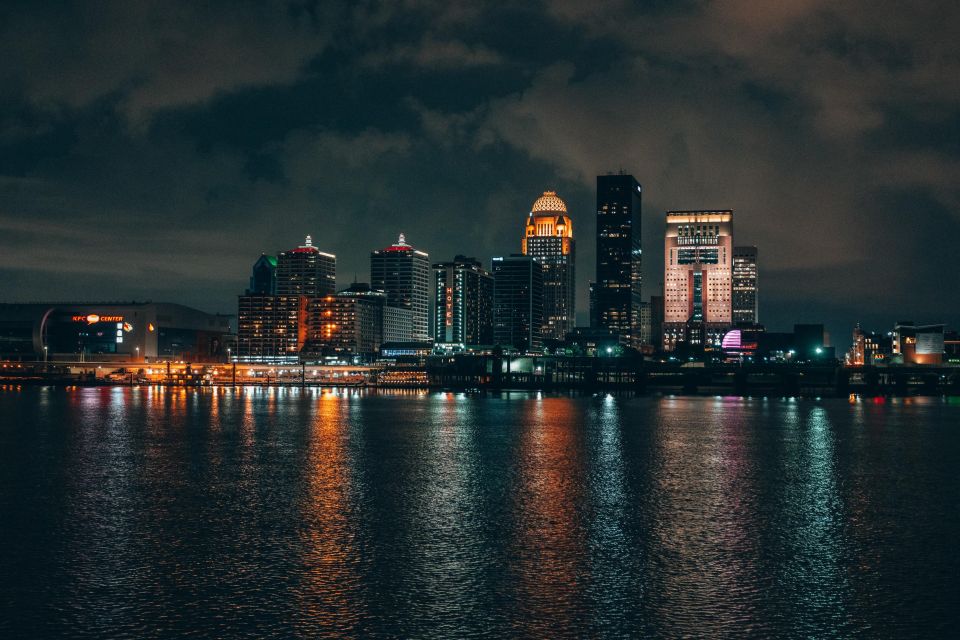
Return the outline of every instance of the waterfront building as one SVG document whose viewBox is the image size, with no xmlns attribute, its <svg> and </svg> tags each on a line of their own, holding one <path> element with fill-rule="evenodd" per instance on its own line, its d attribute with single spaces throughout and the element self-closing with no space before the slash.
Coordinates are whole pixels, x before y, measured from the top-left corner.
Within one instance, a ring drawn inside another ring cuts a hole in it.
<svg viewBox="0 0 960 640">
<path fill-rule="evenodd" d="M 408 340 L 412 329 L 412 310 L 387 306 L 387 295 L 382 291 L 372 289 L 368 283 L 355 283 L 349 287 L 335 294 L 311 299 L 308 303 L 308 341 L 302 357 L 309 359 L 334 358 L 338 360 L 356 360 L 369 361 L 375 358 L 383 342 Z"/>
<path fill-rule="evenodd" d="M 871 331 L 864 331 L 858 322 L 853 330 L 852 345 L 846 356 L 846 364 L 855 366 L 872 365 L 884 362 L 892 353 L 892 334 L 883 334 Z"/>
<path fill-rule="evenodd" d="M 910 321 L 900 321 L 895 326 L 892 337 L 892 348 L 894 356 L 903 363 L 912 364 L 941 364 L 943 360 L 945 341 L 945 328 L 944 324 L 917 325 Z"/>
<path fill-rule="evenodd" d="M 303 245 L 280 253 L 277 258 L 276 277 L 276 296 L 298 296 L 317 297 L 335 294 L 336 288 L 336 255 L 322 252 L 312 244 L 311 236 L 307 235 Z"/>
<path fill-rule="evenodd" d="M 263 363 L 282 364 L 298 362 L 300 352 L 305 343 L 307 335 L 307 326 L 306 315 L 308 298 L 304 296 L 291 296 L 249 294 L 238 296 L 238 328 L 235 361 L 247 363 Z"/>
<path fill-rule="evenodd" d="M 759 323 L 758 314 L 758 287 L 757 246 L 739 246 L 734 248 L 733 253 L 732 282 L 732 319 L 735 324 L 753 325 Z"/>
<path fill-rule="evenodd" d="M 527 218 L 521 245 L 521 254 L 534 258 L 542 265 L 543 279 L 543 337 L 562 340 L 575 324 L 575 245 L 572 222 L 565 203 L 554 191 L 545 191 L 533 204 Z"/>
<path fill-rule="evenodd" d="M 211 314 L 182 305 L 170 303 L 131 302 L 127 303 L 84 303 L 68 304 L 54 303 L 0 304 L 0 359 L 24 361 L 88 362 L 182 360 L 193 362 L 214 362 L 226 360 L 234 316 Z"/>
<path fill-rule="evenodd" d="M 413 247 L 406 242 L 404 234 L 400 234 L 398 242 L 388 247 L 371 252 L 371 287 L 385 292 L 388 305 L 410 310 L 413 324 L 412 336 L 396 341 L 422 341 L 430 339 L 429 315 L 430 293 L 430 263 L 428 254 Z"/>
<path fill-rule="evenodd" d="M 678 342 L 687 342 L 694 348 L 720 349 L 722 337 L 733 324 L 732 298 L 733 223 L 731 210 L 693 210 L 689 211 L 667 211 L 666 216 L 665 251 L 663 349 L 668 351 L 675 349 Z"/>
<path fill-rule="evenodd" d="M 262 254 L 253 266 L 249 287 L 246 293 L 256 295 L 274 295 L 276 292 L 276 279 L 277 257 L 265 254 Z"/>
<path fill-rule="evenodd" d="M 435 284 L 434 289 L 434 335 L 436 342 L 461 347 L 493 344 L 493 297 L 494 283 L 492 275 L 482 268 L 481 264 L 473 258 L 457 255 L 453 261 L 433 264 Z"/>
<path fill-rule="evenodd" d="M 640 321 L 642 273 L 641 230 L 641 186 L 632 175 L 621 174 L 597 176 L 597 187 L 595 312 L 595 326 L 616 332 L 624 345 L 636 348 L 640 347 Z"/>
<path fill-rule="evenodd" d="M 494 344 L 513 348 L 520 352 L 539 351 L 543 346 L 543 330 L 548 325 L 544 321 L 545 287 L 545 269 L 539 259 L 522 255 L 513 255 L 506 257 L 493 257 L 491 271 L 494 278 Z"/>
</svg>

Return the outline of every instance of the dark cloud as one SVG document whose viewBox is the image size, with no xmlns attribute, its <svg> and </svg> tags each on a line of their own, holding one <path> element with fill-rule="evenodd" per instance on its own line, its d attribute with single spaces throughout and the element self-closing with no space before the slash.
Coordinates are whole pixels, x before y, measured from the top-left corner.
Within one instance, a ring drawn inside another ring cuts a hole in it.
<svg viewBox="0 0 960 640">
<path fill-rule="evenodd" d="M 810 0 L 761 6 L 749 0 L 698 2 L 549 1 L 541 3 L 411 2 L 5 3 L 0 19 L 0 299 L 166 298 L 229 313 L 257 254 L 295 246 L 307 232 L 339 258 L 341 284 L 367 276 L 369 250 L 391 242 L 400 231 L 439 260 L 463 252 L 483 259 L 517 250 L 525 212 L 541 190 L 555 188 L 569 203 L 579 241 L 579 303 L 584 317 L 587 280 L 593 275 L 593 189 L 596 174 L 623 167 L 645 185 L 644 241 L 646 294 L 655 293 L 661 279 L 663 210 L 673 208 L 733 207 L 737 241 L 760 245 L 762 319 L 777 329 L 796 321 L 825 320 L 841 345 L 854 320 L 884 326 L 903 317 L 960 323 L 960 301 L 943 290 L 957 277 L 949 243 L 960 229 L 960 9 L 955 3 L 833 2 Z"/>
</svg>

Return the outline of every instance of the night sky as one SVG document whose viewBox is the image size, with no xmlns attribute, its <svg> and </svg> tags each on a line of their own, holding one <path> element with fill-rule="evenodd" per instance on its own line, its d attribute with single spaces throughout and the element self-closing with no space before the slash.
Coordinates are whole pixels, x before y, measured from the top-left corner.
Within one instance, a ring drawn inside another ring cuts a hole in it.
<svg viewBox="0 0 960 640">
<path fill-rule="evenodd" d="M 760 246 L 760 320 L 771 329 L 789 329 L 793 322 L 825 321 L 836 344 L 845 349 L 853 322 L 888 331 L 899 318 L 960 324 L 960 3 L 825 1 L 633 2 L 563 0 L 542 3 L 424 2 L 124 2 L 5 2 L 0 9 L 0 301 L 161 299 L 233 314 L 257 256 L 297 246 L 308 232 L 320 248 L 337 254 L 339 285 L 369 278 L 369 250 L 393 243 L 400 231 L 438 262 L 461 252 L 489 263 L 490 256 L 518 251 L 525 215 L 541 191 L 554 188 L 568 203 L 578 244 L 579 322 L 586 322 L 586 284 L 594 272 L 595 175 L 623 168 L 644 184 L 644 297 L 660 291 L 664 216 L 665 209 L 733 208 L 736 243 Z"/>
</svg>

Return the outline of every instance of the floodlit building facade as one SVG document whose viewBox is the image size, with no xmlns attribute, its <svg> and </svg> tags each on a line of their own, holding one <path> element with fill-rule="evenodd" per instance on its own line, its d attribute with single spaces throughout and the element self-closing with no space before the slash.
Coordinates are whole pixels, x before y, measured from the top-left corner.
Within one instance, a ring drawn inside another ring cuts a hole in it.
<svg viewBox="0 0 960 640">
<path fill-rule="evenodd" d="M 545 191 L 533 204 L 527 218 L 521 245 L 521 254 L 534 258 L 542 265 L 543 285 L 543 318 L 542 337 L 562 340 L 575 324 L 575 246 L 572 221 L 568 214 L 566 203 L 554 191 Z"/>
<path fill-rule="evenodd" d="M 733 279 L 733 213 L 729 210 L 693 210 L 689 211 L 667 211 L 666 218 L 665 251 L 663 349 L 672 351 L 678 342 L 687 342 L 692 345 L 709 349 L 720 347 L 722 338 L 733 323 L 732 283 Z"/>
</svg>

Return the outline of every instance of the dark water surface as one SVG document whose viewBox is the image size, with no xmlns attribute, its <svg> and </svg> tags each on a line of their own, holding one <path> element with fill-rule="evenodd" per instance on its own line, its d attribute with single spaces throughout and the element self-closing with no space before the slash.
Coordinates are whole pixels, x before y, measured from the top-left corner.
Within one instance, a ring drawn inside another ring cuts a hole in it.
<svg viewBox="0 0 960 640">
<path fill-rule="evenodd" d="M 873 401 L 706 398 L 556 397 L 522 393 L 488 396 L 284 390 L 163 390 L 158 388 L 16 389 L 0 389 L 0 637 L 77 637 L 594 637 L 603 636 L 956 637 L 960 610 L 960 402 L 936 399 Z"/>
</svg>

